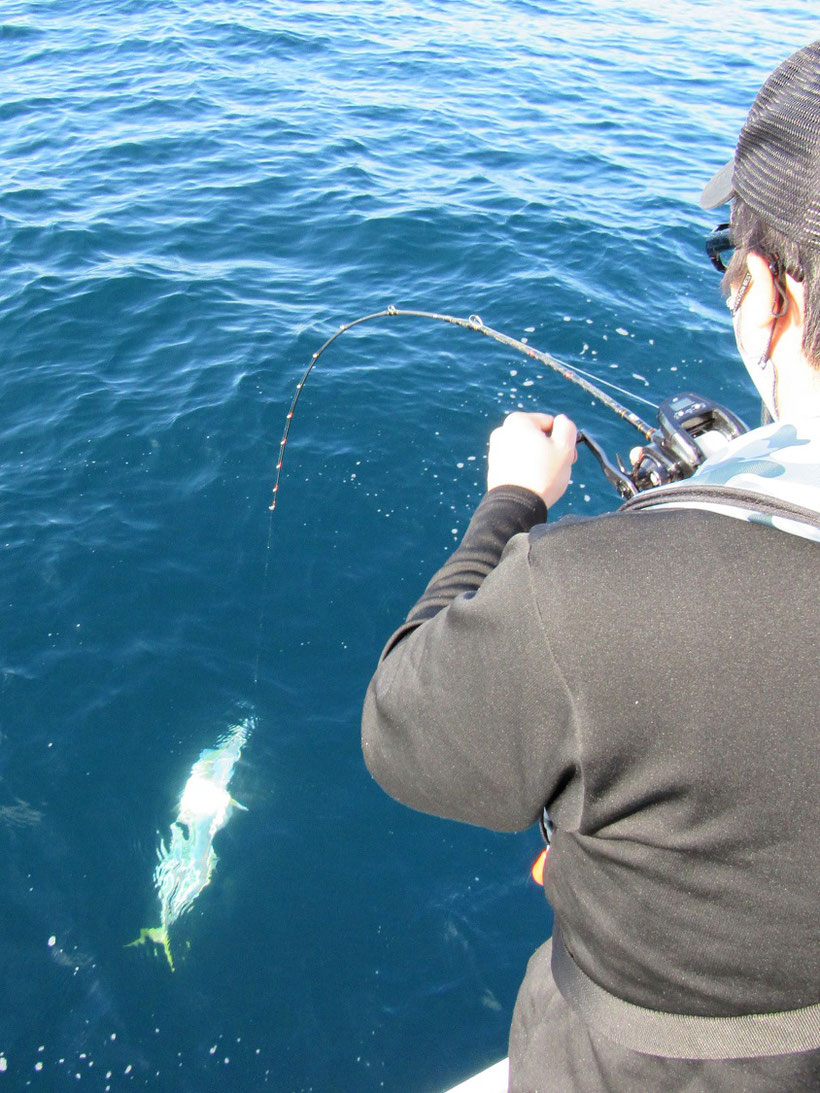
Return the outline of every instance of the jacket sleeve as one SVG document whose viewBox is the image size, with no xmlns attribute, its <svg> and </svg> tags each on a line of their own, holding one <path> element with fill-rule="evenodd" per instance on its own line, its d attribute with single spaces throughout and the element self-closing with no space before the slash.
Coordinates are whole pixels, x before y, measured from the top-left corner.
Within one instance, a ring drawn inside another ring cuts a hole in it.
<svg viewBox="0 0 820 1093">
<path fill-rule="evenodd" d="M 558 664 L 554 661 L 530 586 L 529 539 L 524 533 L 547 514 L 538 496 L 520 488 L 498 487 L 484 497 L 458 550 L 434 577 L 402 627 L 390 639 L 366 694 L 362 726 L 363 754 L 369 770 L 387 792 L 405 804 L 427 812 L 499 830 L 520 830 L 534 823 L 551 792 L 570 771 L 566 727 L 572 719 L 572 703 Z"/>
</svg>

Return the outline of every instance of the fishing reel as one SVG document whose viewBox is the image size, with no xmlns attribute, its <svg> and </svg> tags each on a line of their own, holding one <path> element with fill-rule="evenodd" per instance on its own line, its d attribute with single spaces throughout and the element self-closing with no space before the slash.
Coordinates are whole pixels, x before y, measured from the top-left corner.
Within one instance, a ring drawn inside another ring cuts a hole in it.
<svg viewBox="0 0 820 1093">
<path fill-rule="evenodd" d="M 605 475 L 623 498 L 629 498 L 643 491 L 687 478 L 711 455 L 719 451 L 732 440 L 748 431 L 748 427 L 734 413 L 709 398 L 684 391 L 664 401 L 657 409 L 658 426 L 645 443 L 629 452 L 630 466 L 626 465 L 619 454 L 612 461 L 597 442 L 586 433 L 579 433 L 578 441 L 588 447 L 599 463 Z"/>
</svg>

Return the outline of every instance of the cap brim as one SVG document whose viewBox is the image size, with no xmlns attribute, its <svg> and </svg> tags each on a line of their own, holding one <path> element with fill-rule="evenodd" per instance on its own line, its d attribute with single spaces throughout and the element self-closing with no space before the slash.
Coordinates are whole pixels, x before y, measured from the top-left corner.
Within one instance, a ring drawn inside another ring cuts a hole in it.
<svg viewBox="0 0 820 1093">
<path fill-rule="evenodd" d="M 732 159 L 719 170 L 705 187 L 700 198 L 700 206 L 704 209 L 714 209 L 729 202 L 735 193 L 733 185 L 734 159 Z"/>
</svg>

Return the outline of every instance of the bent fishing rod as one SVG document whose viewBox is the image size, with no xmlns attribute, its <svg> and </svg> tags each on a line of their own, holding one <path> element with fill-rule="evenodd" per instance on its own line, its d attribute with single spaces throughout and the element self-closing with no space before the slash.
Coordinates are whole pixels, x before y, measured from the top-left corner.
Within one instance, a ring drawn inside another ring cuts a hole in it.
<svg viewBox="0 0 820 1093">
<path fill-rule="evenodd" d="M 619 454 L 613 461 L 587 432 L 578 432 L 578 443 L 585 443 L 599 463 L 606 477 L 622 496 L 628 498 L 643 490 L 688 477 L 711 452 L 748 429 L 731 411 L 706 397 L 684 392 L 666 400 L 658 406 L 631 392 L 622 392 L 657 411 L 658 425 L 653 427 L 600 388 L 601 383 L 621 392 L 621 388 L 604 380 L 593 381 L 589 374 L 568 365 L 549 354 L 486 325 L 478 315 L 473 314 L 466 318 L 416 309 L 401 309 L 391 305 L 385 309 L 358 318 L 340 326 L 312 356 L 295 390 L 285 422 L 276 465 L 271 512 L 276 508 L 285 452 L 296 407 L 305 384 L 320 357 L 341 335 L 362 324 L 384 318 L 403 317 L 418 318 L 441 322 L 479 333 L 543 364 L 583 390 L 642 434 L 645 442 L 630 453 L 631 466 L 626 465 Z"/>
</svg>

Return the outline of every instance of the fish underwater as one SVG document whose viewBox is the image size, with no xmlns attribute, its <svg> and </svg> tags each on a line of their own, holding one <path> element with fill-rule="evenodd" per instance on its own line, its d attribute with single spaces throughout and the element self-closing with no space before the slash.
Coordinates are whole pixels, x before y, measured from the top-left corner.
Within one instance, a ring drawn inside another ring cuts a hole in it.
<svg viewBox="0 0 820 1093">
<path fill-rule="evenodd" d="M 234 809 L 247 810 L 230 796 L 228 788 L 234 769 L 253 727 L 252 718 L 238 724 L 220 737 L 215 747 L 203 750 L 193 766 L 180 798 L 177 818 L 171 825 L 170 846 L 161 838 L 158 854 L 159 862 L 153 875 L 160 902 L 160 926 L 141 929 L 139 937 L 128 946 L 136 946 L 150 941 L 163 948 L 172 972 L 174 964 L 170 943 L 169 929 L 191 906 L 210 880 L 218 858 L 212 846 L 215 835 L 226 823 Z"/>
</svg>

